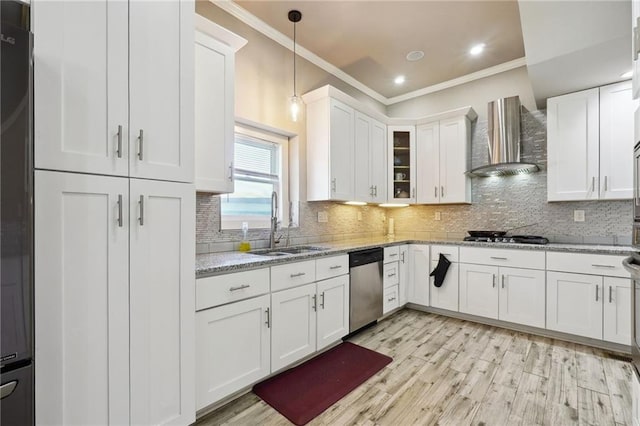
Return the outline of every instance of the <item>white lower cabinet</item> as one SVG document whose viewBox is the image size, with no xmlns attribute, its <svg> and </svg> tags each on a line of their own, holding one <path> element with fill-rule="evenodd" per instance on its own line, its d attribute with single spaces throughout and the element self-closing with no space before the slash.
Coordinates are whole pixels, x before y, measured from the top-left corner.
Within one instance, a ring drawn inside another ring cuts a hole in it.
<svg viewBox="0 0 640 426">
<path fill-rule="evenodd" d="M 618 343 L 626 345 L 631 345 L 631 280 L 626 278 L 604 277 L 604 286 L 605 292 L 603 300 L 604 306 L 603 329 L 603 339 L 607 341 Z"/>
<path fill-rule="evenodd" d="M 460 264 L 460 312 L 536 327 L 545 328 L 545 278 L 544 271 L 527 269 L 466 264 Z"/>
<path fill-rule="evenodd" d="M 167 182 L 53 172 L 37 170 L 35 174 L 35 317 L 36 414 L 41 424 L 189 424 L 195 421 L 194 332 L 195 193 L 193 185 Z"/>
<path fill-rule="evenodd" d="M 383 297 L 383 315 L 399 307 L 399 295 L 398 286 L 397 284 L 385 289 L 384 288 Z"/>
<path fill-rule="evenodd" d="M 454 311 L 458 311 L 459 293 L 459 288 L 458 284 L 459 280 L 459 263 L 451 263 L 447 271 L 444 281 L 440 287 L 435 287 L 434 282 L 435 277 L 430 277 L 430 303 L 432 307 Z M 437 261 L 431 261 L 431 272 L 435 269 L 438 263 Z"/>
<path fill-rule="evenodd" d="M 317 287 L 318 308 L 317 309 L 317 341 L 316 350 L 320 350 L 336 342 L 349 333 L 349 275 L 344 275 L 338 277 L 318 282 Z"/>
<path fill-rule="evenodd" d="M 429 306 L 429 255 L 429 246 L 413 244 L 409 246 L 409 268 L 410 266 L 408 301 L 415 304 L 425 306 Z"/>
<path fill-rule="evenodd" d="M 258 297 L 198 312 L 196 316 L 196 331 L 198 338 L 196 344 L 197 395 L 196 408 L 201 409 L 269 375 L 270 371 L 270 339 L 271 335 L 269 327 L 270 295 Z"/>
<path fill-rule="evenodd" d="M 406 304 L 408 300 L 408 291 L 410 276 L 410 266 L 409 245 L 401 245 L 399 248 L 400 259 L 399 262 L 399 282 L 398 293 L 399 305 L 402 306 Z"/>
<path fill-rule="evenodd" d="M 553 330 L 596 339 L 602 339 L 602 317 L 603 313 L 602 292 L 602 276 L 557 272 L 548 271 L 547 276 L 547 328 Z"/>
</svg>

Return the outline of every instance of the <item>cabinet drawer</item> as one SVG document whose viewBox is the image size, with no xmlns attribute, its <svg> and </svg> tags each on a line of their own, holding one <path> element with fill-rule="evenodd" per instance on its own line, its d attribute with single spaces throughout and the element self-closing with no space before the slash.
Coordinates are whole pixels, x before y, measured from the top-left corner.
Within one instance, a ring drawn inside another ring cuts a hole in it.
<svg viewBox="0 0 640 426">
<path fill-rule="evenodd" d="M 395 285 L 384 290 L 383 307 L 383 315 L 398 307 L 399 305 L 398 289 L 398 285 Z"/>
<path fill-rule="evenodd" d="M 343 255 L 339 256 L 335 256 L 317 259 L 316 262 L 316 279 L 318 281 L 350 273 L 349 272 L 349 259 L 348 255 Z"/>
<path fill-rule="evenodd" d="M 399 259 L 399 246 L 392 246 L 390 247 L 385 247 L 384 250 L 384 255 L 383 262 L 386 263 L 396 261 Z"/>
<path fill-rule="evenodd" d="M 459 261 L 465 263 L 526 268 L 533 269 L 545 269 L 545 252 L 541 251 L 508 249 L 477 248 L 475 247 L 460 247 Z"/>
<path fill-rule="evenodd" d="M 622 265 L 622 261 L 626 256 L 592 254 L 573 253 L 547 252 L 547 270 L 572 272 L 586 274 L 613 276 L 629 278 L 630 274 L 626 271 Z"/>
<path fill-rule="evenodd" d="M 264 294 L 269 293 L 269 268 L 259 269 L 203 278 L 196 279 L 196 311 L 220 305 Z"/>
<path fill-rule="evenodd" d="M 310 261 L 298 262 L 275 266 L 271 267 L 271 291 L 277 291 L 298 286 L 304 284 L 310 283 L 316 280 L 315 271 L 316 273 L 316 263 L 315 259 Z"/>
<path fill-rule="evenodd" d="M 458 262 L 459 256 L 459 247 L 455 246 L 447 245 L 435 245 L 431 247 L 431 260 L 438 261 L 441 253 L 451 262 Z"/>
<path fill-rule="evenodd" d="M 396 262 L 387 263 L 383 265 L 383 287 L 386 288 L 395 285 L 399 284 L 399 264 L 396 260 Z"/>
</svg>

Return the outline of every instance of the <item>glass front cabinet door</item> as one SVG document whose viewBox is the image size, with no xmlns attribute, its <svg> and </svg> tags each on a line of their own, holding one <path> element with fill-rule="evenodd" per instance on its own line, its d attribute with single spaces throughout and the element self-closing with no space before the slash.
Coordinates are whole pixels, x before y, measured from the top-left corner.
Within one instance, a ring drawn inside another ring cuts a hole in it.
<svg viewBox="0 0 640 426">
<path fill-rule="evenodd" d="M 389 162 L 389 192 L 388 197 L 390 203 L 404 203 L 411 204 L 416 202 L 416 157 L 415 126 L 388 126 Z"/>
</svg>

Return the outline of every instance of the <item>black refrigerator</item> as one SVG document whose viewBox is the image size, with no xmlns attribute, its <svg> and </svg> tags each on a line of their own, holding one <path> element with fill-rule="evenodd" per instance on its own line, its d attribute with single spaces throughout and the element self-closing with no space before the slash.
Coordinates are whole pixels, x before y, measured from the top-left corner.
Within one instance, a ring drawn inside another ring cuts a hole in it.
<svg viewBox="0 0 640 426">
<path fill-rule="evenodd" d="M 33 310 L 33 230 L 32 185 L 32 38 L 29 29 L 29 7 L 25 3 L 9 0 L 0 0 L 0 105 L 0 120 L 1 124 L 0 145 L 0 251 L 1 301 L 0 322 L 1 333 L 0 348 L 0 421 L 1 426 L 18 425 L 30 425 L 34 423 Z"/>
</svg>

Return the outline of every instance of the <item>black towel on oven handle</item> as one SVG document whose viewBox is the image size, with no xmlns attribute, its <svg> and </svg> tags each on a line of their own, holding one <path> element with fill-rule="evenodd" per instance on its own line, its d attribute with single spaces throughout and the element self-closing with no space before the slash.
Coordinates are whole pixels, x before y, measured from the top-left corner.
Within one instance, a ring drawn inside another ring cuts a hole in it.
<svg viewBox="0 0 640 426">
<path fill-rule="evenodd" d="M 446 274 L 451 263 L 441 252 L 439 255 L 439 259 L 438 263 L 435 268 L 430 274 L 430 276 L 434 276 L 434 287 L 441 287 L 444 281 Z"/>
</svg>

